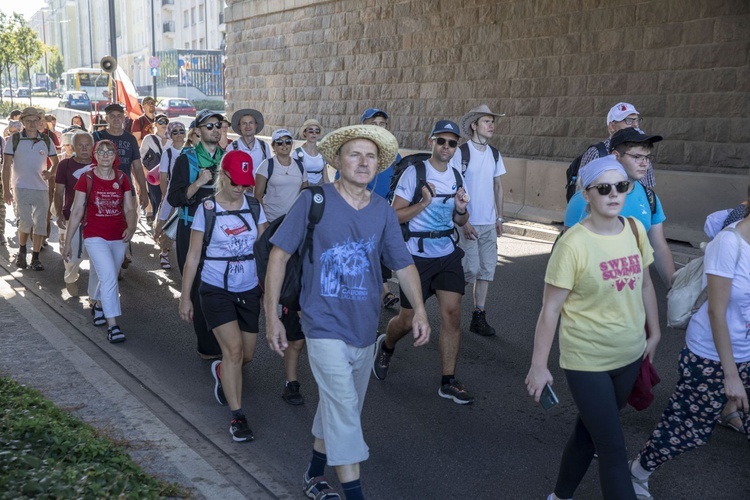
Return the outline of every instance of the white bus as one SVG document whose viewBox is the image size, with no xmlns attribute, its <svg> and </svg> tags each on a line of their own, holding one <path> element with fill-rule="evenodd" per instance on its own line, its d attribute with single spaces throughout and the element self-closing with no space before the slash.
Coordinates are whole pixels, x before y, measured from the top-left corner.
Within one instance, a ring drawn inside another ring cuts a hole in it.
<svg viewBox="0 0 750 500">
<path fill-rule="evenodd" d="M 109 101 L 112 94 L 112 78 L 109 74 L 98 68 L 76 68 L 64 72 L 61 76 L 61 81 L 62 85 L 61 92 L 72 91 L 83 91 L 87 93 L 91 102 L 105 102 Z"/>
</svg>

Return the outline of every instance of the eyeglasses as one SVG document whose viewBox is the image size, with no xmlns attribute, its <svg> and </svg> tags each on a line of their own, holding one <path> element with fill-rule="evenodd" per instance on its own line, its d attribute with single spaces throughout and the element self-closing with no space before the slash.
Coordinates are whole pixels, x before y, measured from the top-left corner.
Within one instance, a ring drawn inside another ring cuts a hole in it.
<svg viewBox="0 0 750 500">
<path fill-rule="evenodd" d="M 242 187 L 248 189 L 246 188 L 254 187 L 250 185 L 240 185 L 235 183 L 232 179 L 230 175 L 225 171 L 223 171 L 229 180 L 232 187 Z"/>
<path fill-rule="evenodd" d="M 167 120 L 159 120 L 158 119 L 157 124 L 162 125 L 166 125 L 170 122 Z"/>
<path fill-rule="evenodd" d="M 636 162 L 641 163 L 645 160 L 649 164 L 655 159 L 655 155 L 643 155 L 627 153 L 622 153 L 634 159 Z"/>
<path fill-rule="evenodd" d="M 604 183 L 590 186 L 584 189 L 587 191 L 591 189 L 596 189 L 598 193 L 602 196 L 606 196 L 610 194 L 613 187 L 616 189 L 617 193 L 628 193 L 632 191 L 633 184 L 629 181 L 622 181 L 615 184 Z"/>
<path fill-rule="evenodd" d="M 435 138 L 436 143 L 440 146 L 446 145 L 446 141 L 447 142 L 449 147 L 452 148 L 456 148 L 458 144 L 458 141 L 454 140 L 448 140 L 444 138 Z"/>
<path fill-rule="evenodd" d="M 626 125 L 630 126 L 634 125 L 638 126 L 642 123 L 642 119 L 641 117 L 631 118 L 628 117 L 623 120 L 626 124 Z"/>
<path fill-rule="evenodd" d="M 98 156 L 104 157 L 108 157 L 115 156 L 117 152 L 110 150 L 98 150 L 94 153 Z"/>
<path fill-rule="evenodd" d="M 280 146 L 281 145 L 289 145 L 293 144 L 293 140 L 291 139 L 280 140 L 282 139 L 274 141 L 275 144 Z"/>
<path fill-rule="evenodd" d="M 322 133 L 320 129 L 310 128 L 306 130 L 307 133 L 318 134 Z"/>
<path fill-rule="evenodd" d="M 203 127 L 210 131 L 217 127 L 217 129 L 221 128 L 221 123 L 219 122 L 210 122 L 212 123 L 208 123 L 200 125 L 200 127 Z"/>
<path fill-rule="evenodd" d="M 182 130 L 176 129 L 178 130 L 173 130 L 171 133 L 171 135 L 183 135 L 186 133 L 184 129 Z"/>
</svg>

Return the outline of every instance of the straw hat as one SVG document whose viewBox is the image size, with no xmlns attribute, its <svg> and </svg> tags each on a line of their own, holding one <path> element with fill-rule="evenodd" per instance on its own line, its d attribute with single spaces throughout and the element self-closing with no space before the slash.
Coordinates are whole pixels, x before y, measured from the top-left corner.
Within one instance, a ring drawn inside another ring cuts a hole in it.
<svg viewBox="0 0 750 500">
<path fill-rule="evenodd" d="M 366 139 L 375 143 L 378 148 L 377 173 L 384 171 L 394 162 L 398 153 L 398 143 L 396 138 L 385 128 L 373 125 L 354 125 L 340 128 L 333 131 L 326 135 L 318 144 L 318 149 L 321 154 L 327 163 L 334 167 L 334 158 L 344 143 L 356 139 Z"/>
<path fill-rule="evenodd" d="M 461 132 L 465 137 L 470 138 L 473 136 L 470 124 L 474 122 L 482 116 L 492 116 L 497 118 L 506 116 L 503 114 L 493 113 L 487 105 L 483 104 L 471 110 L 460 119 L 460 126 Z"/>
<path fill-rule="evenodd" d="M 304 133 L 307 129 L 308 128 L 312 126 L 317 126 L 321 131 L 322 133 L 323 129 L 322 126 L 318 120 L 314 119 L 307 119 L 302 125 L 299 132 L 299 137 L 304 140 Z"/>
<path fill-rule="evenodd" d="M 27 117 L 34 116 L 38 116 L 41 120 L 45 120 L 45 115 L 43 110 L 32 107 L 26 107 L 21 113 L 19 120 L 23 121 Z"/>
</svg>

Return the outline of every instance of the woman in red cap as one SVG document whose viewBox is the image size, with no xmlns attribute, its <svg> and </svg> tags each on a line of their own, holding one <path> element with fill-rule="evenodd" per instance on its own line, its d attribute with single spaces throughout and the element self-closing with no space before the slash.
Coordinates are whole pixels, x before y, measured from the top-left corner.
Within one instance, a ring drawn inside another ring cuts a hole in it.
<svg viewBox="0 0 750 500">
<path fill-rule="evenodd" d="M 221 349 L 222 359 L 213 362 L 211 368 L 215 381 L 214 394 L 220 405 L 229 405 L 232 415 L 230 431 L 235 442 L 251 441 L 254 437 L 241 406 L 242 382 L 242 366 L 252 360 L 255 350 L 259 328 L 260 302 L 261 293 L 253 253 L 254 243 L 267 227 L 266 217 L 258 201 L 245 191 L 254 186 L 252 158 L 246 153 L 240 150 L 227 152 L 221 162 L 221 171 L 216 180 L 215 195 L 205 199 L 195 213 L 191 229 L 190 244 L 183 274 L 180 316 L 187 321 L 193 320 L 193 305 L 189 295 L 199 267 L 202 261 L 199 294 L 201 307 L 205 316 L 208 329 L 213 331 Z"/>
<path fill-rule="evenodd" d="M 98 277 L 98 283 L 95 294 L 90 298 L 93 302 L 94 326 L 108 326 L 107 338 L 112 343 L 124 342 L 125 336 L 115 320 L 121 315 L 118 281 L 118 273 L 125 256 L 126 248 L 136 229 L 138 216 L 129 180 L 117 167 L 119 163 L 116 146 L 110 140 L 101 140 L 94 146 L 92 162 L 95 167 L 81 175 L 75 187 L 76 194 L 72 205 L 67 234 L 74 235 L 81 223 L 83 241 L 91 263 Z M 71 238 L 66 238 L 62 253 L 64 259 L 68 261 L 72 257 Z"/>
</svg>

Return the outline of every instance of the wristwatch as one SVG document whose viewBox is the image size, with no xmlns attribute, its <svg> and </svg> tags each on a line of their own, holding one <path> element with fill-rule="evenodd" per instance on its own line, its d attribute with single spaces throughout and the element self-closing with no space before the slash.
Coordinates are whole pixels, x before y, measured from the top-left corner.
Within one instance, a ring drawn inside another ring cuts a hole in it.
<svg viewBox="0 0 750 500">
<path fill-rule="evenodd" d="M 499 217 L 495 220 L 498 222 L 502 222 L 500 223 L 504 222 L 504 218 L 503 217 Z"/>
</svg>

